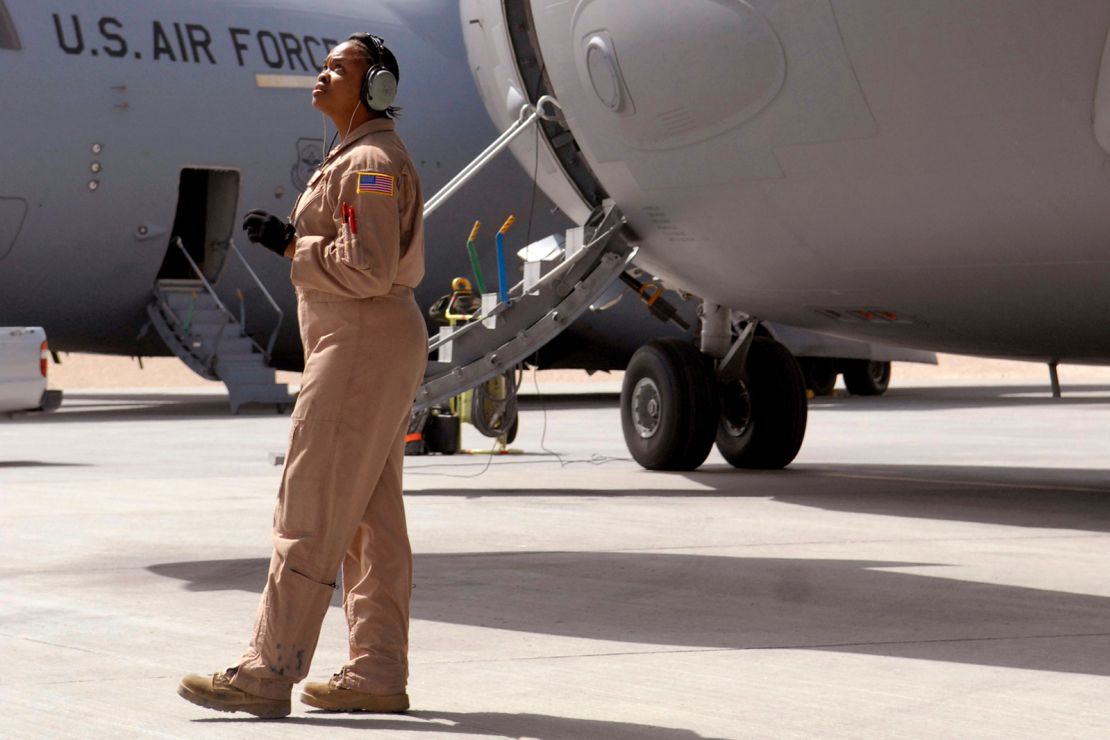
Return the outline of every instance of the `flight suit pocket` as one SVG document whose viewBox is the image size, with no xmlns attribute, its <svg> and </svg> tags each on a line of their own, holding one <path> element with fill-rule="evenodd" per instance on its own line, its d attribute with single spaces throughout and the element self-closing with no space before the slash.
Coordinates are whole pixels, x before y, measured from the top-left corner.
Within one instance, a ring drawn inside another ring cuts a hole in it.
<svg viewBox="0 0 1110 740">
<path fill-rule="evenodd" d="M 274 514 L 274 531 L 282 537 L 300 537 L 318 535 L 326 518 L 334 470 L 335 438 L 338 426 L 337 422 L 294 419 L 278 501 Z"/>
<path fill-rule="evenodd" d="M 340 255 L 344 262 L 355 268 L 363 270 L 369 269 L 372 264 L 372 256 L 367 248 L 365 240 L 360 240 L 357 236 L 349 235 L 345 235 L 344 242 L 340 251 Z"/>
<path fill-rule="evenodd" d="M 323 188 L 318 187 L 308 190 L 299 197 L 295 205 L 290 219 L 300 232 L 310 224 L 302 223 L 303 217 L 309 214 L 311 209 L 324 195 Z"/>
</svg>

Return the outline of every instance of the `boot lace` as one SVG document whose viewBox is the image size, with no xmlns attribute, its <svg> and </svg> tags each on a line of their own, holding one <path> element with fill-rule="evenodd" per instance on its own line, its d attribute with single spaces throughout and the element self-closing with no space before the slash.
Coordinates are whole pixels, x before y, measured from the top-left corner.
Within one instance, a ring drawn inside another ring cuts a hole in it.
<svg viewBox="0 0 1110 740">
<path fill-rule="evenodd" d="M 345 666 L 331 677 L 330 683 L 333 688 L 345 688 L 346 668 Z"/>
</svg>

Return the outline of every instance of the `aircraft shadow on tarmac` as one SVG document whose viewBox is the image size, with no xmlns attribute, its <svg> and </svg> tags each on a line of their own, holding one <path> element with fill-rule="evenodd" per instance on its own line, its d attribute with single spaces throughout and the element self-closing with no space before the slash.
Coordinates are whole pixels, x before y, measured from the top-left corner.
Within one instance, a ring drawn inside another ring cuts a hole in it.
<svg viewBox="0 0 1110 740">
<path fill-rule="evenodd" d="M 150 392 L 96 393 L 67 392 L 62 412 L 18 414 L 12 421 L 23 423 L 47 423 L 96 421 L 171 421 L 177 419 L 219 419 L 232 417 L 227 396 L 221 393 L 163 393 L 154 388 Z M 533 395 L 520 396 L 519 407 L 525 410 L 568 410 L 614 406 L 619 402 L 619 394 L 585 393 L 581 394 L 553 394 L 540 397 Z M 239 416 L 264 416 L 276 414 L 274 404 L 247 404 L 240 409 Z"/>
<path fill-rule="evenodd" d="M 608 740 L 725 740 L 702 735 L 690 730 L 602 720 L 595 720 L 525 713 L 518 714 L 485 712 L 471 713 L 424 711 L 407 711 L 404 719 L 368 715 L 364 717 L 310 711 L 305 715 L 288 717 L 280 720 L 280 725 L 297 724 L 321 728 L 345 728 L 366 730 L 407 732 L 426 731 L 441 736 L 460 734 L 483 737 L 534 738 L 541 740 L 581 740 L 585 738 L 604 738 Z M 256 719 L 212 717 L 195 720 L 196 724 L 257 723 Z"/>
<path fill-rule="evenodd" d="M 1110 385 L 1080 384 L 1063 386 L 1061 398 L 1052 398 L 1050 386 L 1046 384 L 983 386 L 894 387 L 882 396 L 873 397 L 836 395 L 813 398 L 809 403 L 812 408 L 828 409 L 847 408 L 858 411 L 939 411 L 957 409 L 1022 407 L 1050 407 L 1100 405 L 1110 405 Z"/>
<path fill-rule="evenodd" d="M 510 552 L 417 555 L 413 613 L 416 619 L 505 630 L 690 649 L 755 650 L 813 650 L 1109 676 L 1110 629 L 1106 622 L 1110 599 L 1095 596 L 950 579 L 937 572 L 927 575 L 900 571 L 927 563 L 795 558 L 790 559 L 623 552 Z M 261 590 L 269 560 L 261 559 L 165 563 L 148 567 L 156 575 L 184 580 L 189 590 Z"/>
<path fill-rule="evenodd" d="M 130 421 L 166 421 L 190 419 L 224 419 L 236 416 L 231 413 L 227 396 L 221 393 L 163 393 L 153 388 L 150 392 L 96 393 L 67 392 L 62 411 L 48 414 L 35 412 L 15 415 L 10 421 L 17 423 L 40 423 Z M 614 406 L 619 402 L 619 394 L 554 394 L 541 397 L 530 395 L 520 397 L 520 408 L 527 410 L 568 410 Z M 237 416 L 271 416 L 277 413 L 288 415 L 289 409 L 278 412 L 273 404 L 247 404 L 241 408 Z M 0 421 L 8 421 L 1 416 Z"/>
<path fill-rule="evenodd" d="M 991 466 L 796 464 L 783 471 L 739 471 L 727 465 L 708 465 L 682 476 L 710 490 L 641 490 L 633 488 L 617 490 L 530 488 L 439 488 L 406 491 L 407 498 L 439 497 L 484 498 L 517 497 L 568 497 L 613 498 L 632 497 L 697 499 L 768 498 L 785 503 L 827 510 L 919 519 L 991 524 L 1042 529 L 1069 529 L 1092 532 L 1110 532 L 1110 471 L 1057 468 L 1022 468 Z M 516 464 L 525 467 L 530 463 L 512 460 L 497 462 L 505 466 Z"/>
<path fill-rule="evenodd" d="M 1043 406 L 1110 405 L 1110 385 L 1079 384 L 1064 386 L 1062 399 L 1051 398 L 1047 384 L 1030 385 L 925 387 L 893 388 L 883 397 L 830 396 L 812 399 L 811 407 L 829 409 L 844 407 L 856 410 L 881 411 L 933 410 Z M 203 394 L 161 393 L 153 389 L 149 392 L 102 393 L 68 392 L 61 412 L 20 416 L 17 421 L 25 423 L 48 423 L 83 421 L 171 420 L 177 418 L 227 418 L 231 416 L 226 396 L 222 394 Z M 613 393 L 565 393 L 539 396 L 531 395 L 520 396 L 520 408 L 527 410 L 566 410 L 616 406 L 620 396 Z M 240 415 L 267 415 L 276 412 L 273 405 L 246 405 Z"/>
<path fill-rule="evenodd" d="M 180 419 L 220 419 L 233 418 L 227 396 L 223 394 L 204 394 L 160 393 L 156 390 L 144 392 L 83 394 L 79 392 L 67 393 L 61 410 L 48 414 L 28 414 L 15 421 L 25 423 L 55 423 L 121 421 L 170 421 Z M 276 412 L 274 404 L 249 404 L 242 407 L 239 416 L 273 416 Z"/>
<path fill-rule="evenodd" d="M 796 464 L 786 470 L 770 472 L 737 471 L 729 466 L 706 466 L 684 477 L 713 488 L 715 496 L 768 497 L 785 503 L 827 510 L 919 519 L 991 524 L 1042 529 L 1065 529 L 1092 532 L 1110 532 L 1110 471 L 1057 468 L 1020 468 L 995 466 Z M 684 492 L 697 497 L 701 492 Z"/>
</svg>

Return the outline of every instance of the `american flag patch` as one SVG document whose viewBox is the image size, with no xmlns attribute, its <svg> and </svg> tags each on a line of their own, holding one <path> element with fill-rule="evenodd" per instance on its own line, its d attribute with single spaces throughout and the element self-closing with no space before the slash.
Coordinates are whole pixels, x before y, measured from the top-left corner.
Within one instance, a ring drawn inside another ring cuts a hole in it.
<svg viewBox="0 0 1110 740">
<path fill-rule="evenodd" d="M 390 196 L 394 195 L 394 177 L 386 174 L 373 172 L 358 172 L 358 179 L 357 194 L 376 194 Z"/>
</svg>

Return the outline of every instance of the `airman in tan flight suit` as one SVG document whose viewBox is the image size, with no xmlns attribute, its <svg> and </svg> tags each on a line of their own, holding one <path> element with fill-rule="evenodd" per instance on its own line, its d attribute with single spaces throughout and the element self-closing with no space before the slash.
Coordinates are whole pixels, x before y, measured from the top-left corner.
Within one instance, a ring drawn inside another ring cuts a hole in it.
<svg viewBox="0 0 1110 740">
<path fill-rule="evenodd" d="M 407 707 L 407 652 L 412 560 L 402 499 L 403 447 L 412 402 L 421 381 L 427 357 L 427 331 L 412 293 L 424 274 L 422 190 L 413 164 L 395 129 L 390 104 L 398 73 L 394 58 L 379 38 L 357 33 L 331 51 L 313 91 L 313 105 L 332 118 L 342 136 L 295 205 L 289 225 L 261 211 L 248 214 L 245 224 L 251 239 L 292 258 L 291 279 L 296 289 L 305 363 L 274 520 L 274 550 L 249 649 L 235 666 L 213 676 L 186 676 L 178 690 L 185 699 L 210 708 L 276 718 L 289 714 L 291 686 L 306 677 L 341 565 L 350 641 L 350 660 L 329 682 L 305 684 L 301 699 L 311 706 L 335 710 L 404 711 Z"/>
</svg>

